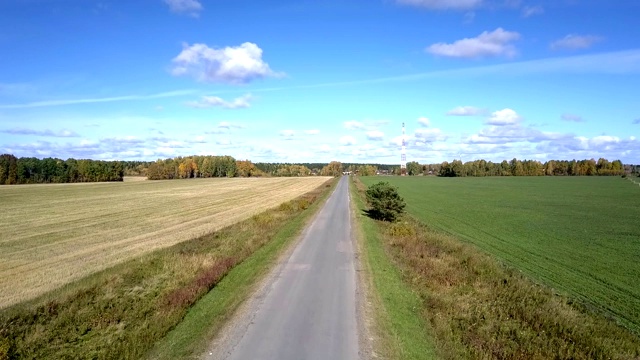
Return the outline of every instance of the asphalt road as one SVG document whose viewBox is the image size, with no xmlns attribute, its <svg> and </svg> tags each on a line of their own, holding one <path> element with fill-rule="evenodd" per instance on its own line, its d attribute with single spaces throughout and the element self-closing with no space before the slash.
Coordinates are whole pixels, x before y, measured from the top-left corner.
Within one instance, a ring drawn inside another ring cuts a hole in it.
<svg viewBox="0 0 640 360">
<path fill-rule="evenodd" d="M 312 359 L 358 359 L 359 350 L 358 339 L 358 326 L 356 318 L 356 280 L 354 251 L 351 239 L 351 223 L 349 205 L 348 177 L 343 177 L 332 194 L 307 230 L 299 243 L 259 302 L 247 325 L 228 354 L 227 359 L 268 359 L 289 360 Z"/>
</svg>

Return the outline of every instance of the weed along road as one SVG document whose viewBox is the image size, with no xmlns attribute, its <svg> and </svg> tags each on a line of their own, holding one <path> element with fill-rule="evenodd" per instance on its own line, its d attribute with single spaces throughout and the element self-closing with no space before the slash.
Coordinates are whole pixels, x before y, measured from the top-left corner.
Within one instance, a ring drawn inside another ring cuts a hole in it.
<svg viewBox="0 0 640 360">
<path fill-rule="evenodd" d="M 272 280 L 258 297 L 255 305 L 243 320 L 246 324 L 234 324 L 240 331 L 229 339 L 223 357 L 219 352 L 216 357 L 235 360 L 246 359 L 276 359 L 283 360 L 316 359 L 357 359 L 359 355 L 358 328 L 356 317 L 356 280 L 354 252 L 350 234 L 351 230 L 349 203 L 348 178 L 344 176 L 315 219 L 305 231 L 302 238 L 287 260 L 275 272 Z"/>
</svg>

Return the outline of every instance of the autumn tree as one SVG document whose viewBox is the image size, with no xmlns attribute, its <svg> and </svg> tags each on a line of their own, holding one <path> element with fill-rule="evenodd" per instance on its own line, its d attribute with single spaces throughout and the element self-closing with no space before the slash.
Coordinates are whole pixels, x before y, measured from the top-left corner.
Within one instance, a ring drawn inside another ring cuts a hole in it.
<svg viewBox="0 0 640 360">
<path fill-rule="evenodd" d="M 263 176 L 263 174 L 251 161 L 247 160 L 242 161 L 238 160 L 237 162 L 236 160 L 237 175 L 241 177 L 250 177 Z"/>
<path fill-rule="evenodd" d="M 358 167 L 358 175 L 363 176 L 373 176 L 377 174 L 377 169 L 375 166 L 369 165 L 363 165 Z"/>
<path fill-rule="evenodd" d="M 336 177 L 341 176 L 343 172 L 343 168 L 342 163 L 341 163 L 337 161 L 333 161 L 329 163 L 329 164 L 322 168 L 321 173 L 322 176 L 332 176 Z"/>
</svg>

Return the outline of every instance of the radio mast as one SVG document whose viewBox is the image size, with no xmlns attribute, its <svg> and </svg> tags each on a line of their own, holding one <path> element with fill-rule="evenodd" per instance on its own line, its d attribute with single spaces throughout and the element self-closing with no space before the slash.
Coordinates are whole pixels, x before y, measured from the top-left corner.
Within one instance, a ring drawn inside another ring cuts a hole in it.
<svg viewBox="0 0 640 360">
<path fill-rule="evenodd" d="M 404 176 L 406 175 L 406 151 L 405 130 L 405 124 L 403 121 L 402 126 L 402 137 L 401 158 L 401 165 L 400 163 L 401 171 L 401 175 Z"/>
</svg>

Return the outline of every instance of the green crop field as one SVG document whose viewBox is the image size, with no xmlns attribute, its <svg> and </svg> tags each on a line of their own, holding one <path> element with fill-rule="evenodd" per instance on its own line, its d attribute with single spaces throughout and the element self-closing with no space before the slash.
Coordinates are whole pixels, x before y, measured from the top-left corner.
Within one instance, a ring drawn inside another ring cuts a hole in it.
<svg viewBox="0 0 640 360">
<path fill-rule="evenodd" d="M 483 178 L 383 177 L 363 177 L 362 181 L 367 185 L 386 180 L 397 187 L 407 203 L 407 210 L 424 223 L 470 242 L 530 276 L 612 317 L 638 334 L 640 327 L 640 188 L 617 177 L 517 177 Z"/>
</svg>

